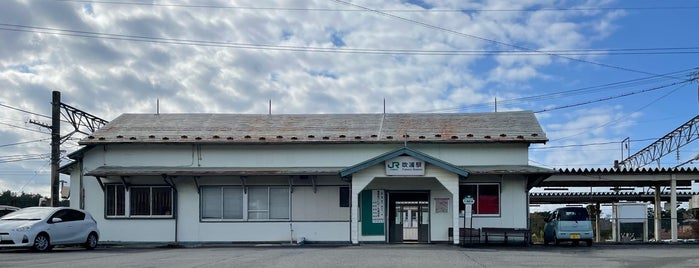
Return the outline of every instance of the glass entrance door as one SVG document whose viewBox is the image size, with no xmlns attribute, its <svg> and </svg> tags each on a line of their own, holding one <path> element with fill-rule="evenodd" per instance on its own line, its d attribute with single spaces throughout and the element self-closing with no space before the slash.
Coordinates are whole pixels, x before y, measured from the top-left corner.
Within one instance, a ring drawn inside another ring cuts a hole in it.
<svg viewBox="0 0 699 268">
<path fill-rule="evenodd" d="M 429 243 L 429 210 L 428 193 L 424 192 L 389 192 L 389 210 L 388 241 L 391 243 Z"/>
</svg>

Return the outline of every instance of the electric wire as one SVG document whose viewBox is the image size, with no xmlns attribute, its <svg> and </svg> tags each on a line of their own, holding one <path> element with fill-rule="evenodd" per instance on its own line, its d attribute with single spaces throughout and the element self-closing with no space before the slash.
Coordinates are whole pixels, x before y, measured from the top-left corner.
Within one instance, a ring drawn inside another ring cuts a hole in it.
<svg viewBox="0 0 699 268">
<path fill-rule="evenodd" d="M 635 91 L 613 96 L 582 102 L 566 105 L 549 108 L 544 109 L 533 112 L 536 113 L 540 113 L 553 111 L 563 109 L 575 107 L 595 103 L 607 101 L 619 98 L 626 97 L 638 94 L 654 91 L 665 88 L 675 86 L 680 86 L 694 81 L 696 79 L 689 79 L 684 81 L 656 87 Z"/>
<path fill-rule="evenodd" d="M 0 30 L 46 34 L 112 40 L 195 46 L 227 48 L 248 49 L 278 51 L 358 54 L 401 55 L 444 56 L 467 55 L 479 56 L 494 55 L 540 56 L 563 55 L 571 56 L 582 55 L 640 55 L 699 54 L 699 47 L 675 47 L 653 48 L 625 48 L 603 49 L 590 49 L 540 50 L 432 50 L 408 49 L 385 49 L 363 48 L 324 47 L 302 46 L 291 46 L 212 41 L 188 39 L 162 38 L 146 36 L 103 33 L 99 32 L 71 30 L 65 29 L 14 24 L 0 23 Z"/>
<path fill-rule="evenodd" d="M 482 37 L 453 30 L 416 20 L 399 16 L 373 9 L 360 5 L 340 0 L 332 0 L 338 3 L 370 11 L 383 16 L 419 25 L 429 29 L 433 29 L 457 35 L 487 42 L 513 48 L 520 50 L 538 53 L 545 55 L 593 65 L 630 72 L 657 76 L 659 75 L 649 72 L 638 70 L 602 63 L 561 55 L 553 53 L 548 53 L 525 47 L 496 40 Z"/>
<path fill-rule="evenodd" d="M 50 133 L 39 131 L 41 130 L 32 129 L 19 126 L 2 122 L 0 122 L 0 125 L 3 125 L 19 129 L 30 131 L 43 134 L 50 134 Z"/>
<path fill-rule="evenodd" d="M 426 13 L 438 13 L 453 12 L 457 13 L 470 12 L 527 12 L 550 11 L 605 11 L 628 10 L 688 10 L 699 9 L 697 6 L 668 6 L 646 7 L 625 7 L 578 7 L 564 8 L 548 7 L 524 9 L 497 9 L 483 8 L 475 9 L 471 8 L 459 9 L 436 9 L 432 8 L 428 9 L 377 9 L 386 12 Z M 145 3 L 143 2 L 121 1 L 93 0 L 54 0 L 58 2 L 69 2 L 89 4 L 133 5 L 138 6 L 163 7 L 197 8 L 220 9 L 257 10 L 292 11 L 309 11 L 332 12 L 367 12 L 363 10 L 351 9 L 315 8 L 289 7 L 266 7 L 244 6 L 220 5 L 182 4 L 172 4 L 152 2 Z"/>
<path fill-rule="evenodd" d="M 11 109 L 22 112 L 38 116 L 46 118 L 51 119 L 51 118 L 52 117 L 41 114 L 36 113 L 22 109 L 14 107 L 0 103 L 0 106 L 3 107 Z"/>
<path fill-rule="evenodd" d="M 18 145 L 32 143 L 44 141 L 47 141 L 51 139 L 49 138 L 44 138 L 46 139 L 41 139 L 29 141 L 20 142 L 7 144 L 0 145 L 0 148 L 3 147 L 15 146 Z"/>
</svg>

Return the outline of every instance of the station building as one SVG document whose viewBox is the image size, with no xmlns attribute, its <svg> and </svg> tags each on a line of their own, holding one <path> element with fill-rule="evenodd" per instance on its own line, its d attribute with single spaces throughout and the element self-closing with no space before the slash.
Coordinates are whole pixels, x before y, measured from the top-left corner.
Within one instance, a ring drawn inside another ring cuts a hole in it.
<svg viewBox="0 0 699 268">
<path fill-rule="evenodd" d="M 226 243 L 294 242 L 304 240 L 309 243 L 458 243 L 458 227 L 488 227 L 529 228 L 529 190 L 551 175 L 555 171 L 529 165 L 528 149 L 531 143 L 544 143 L 548 140 L 532 111 L 517 112 L 434 114 L 312 114 L 282 115 L 218 114 L 123 114 L 81 141 L 82 148 L 70 155 L 74 162 L 61 168 L 62 172 L 70 175 L 71 192 L 80 194 L 71 198 L 71 206 L 89 211 L 98 222 L 103 241 L 125 242 Z M 464 196 L 473 196 L 472 221 L 464 222 Z"/>
</svg>

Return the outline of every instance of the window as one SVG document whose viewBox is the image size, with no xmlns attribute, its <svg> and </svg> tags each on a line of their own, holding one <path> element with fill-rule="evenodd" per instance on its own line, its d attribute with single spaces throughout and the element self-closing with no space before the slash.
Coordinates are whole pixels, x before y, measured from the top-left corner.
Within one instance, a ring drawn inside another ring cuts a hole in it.
<svg viewBox="0 0 699 268">
<path fill-rule="evenodd" d="M 499 215 L 500 213 L 499 209 L 500 185 L 498 184 L 468 184 L 464 185 L 460 185 L 459 195 L 461 201 L 467 194 L 473 197 L 475 202 L 472 206 L 472 211 L 473 215 Z M 460 210 L 465 210 L 465 205 L 460 201 Z"/>
<path fill-rule="evenodd" d="M 202 219 L 243 219 L 243 191 L 241 187 L 202 187 L 201 193 Z"/>
<path fill-rule="evenodd" d="M 234 186 L 203 186 L 201 189 L 201 218 L 204 220 L 282 220 L 290 218 L 290 192 L 288 187 L 264 187 L 254 186 L 248 187 L 247 193 L 244 192 L 242 187 Z"/>
<path fill-rule="evenodd" d="M 161 216 L 168 216 L 172 215 L 173 201 L 173 196 L 171 187 L 167 186 L 131 186 L 128 192 L 123 184 L 110 184 L 105 187 L 106 216 L 111 217 L 138 217 Z M 126 209 L 127 205 L 129 209 Z"/>
<path fill-rule="evenodd" d="M 350 201 L 351 203 L 350 194 L 350 187 L 339 187 L 339 207 L 350 207 Z"/>
</svg>

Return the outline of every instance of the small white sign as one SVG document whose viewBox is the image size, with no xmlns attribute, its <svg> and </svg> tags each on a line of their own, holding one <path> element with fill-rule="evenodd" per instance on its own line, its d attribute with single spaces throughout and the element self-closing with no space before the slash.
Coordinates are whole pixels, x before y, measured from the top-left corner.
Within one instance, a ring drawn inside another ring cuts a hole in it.
<svg viewBox="0 0 699 268">
<path fill-rule="evenodd" d="M 425 162 L 414 158 L 409 156 L 400 156 L 395 158 L 385 161 L 386 175 L 395 176 L 425 176 Z"/>
</svg>

